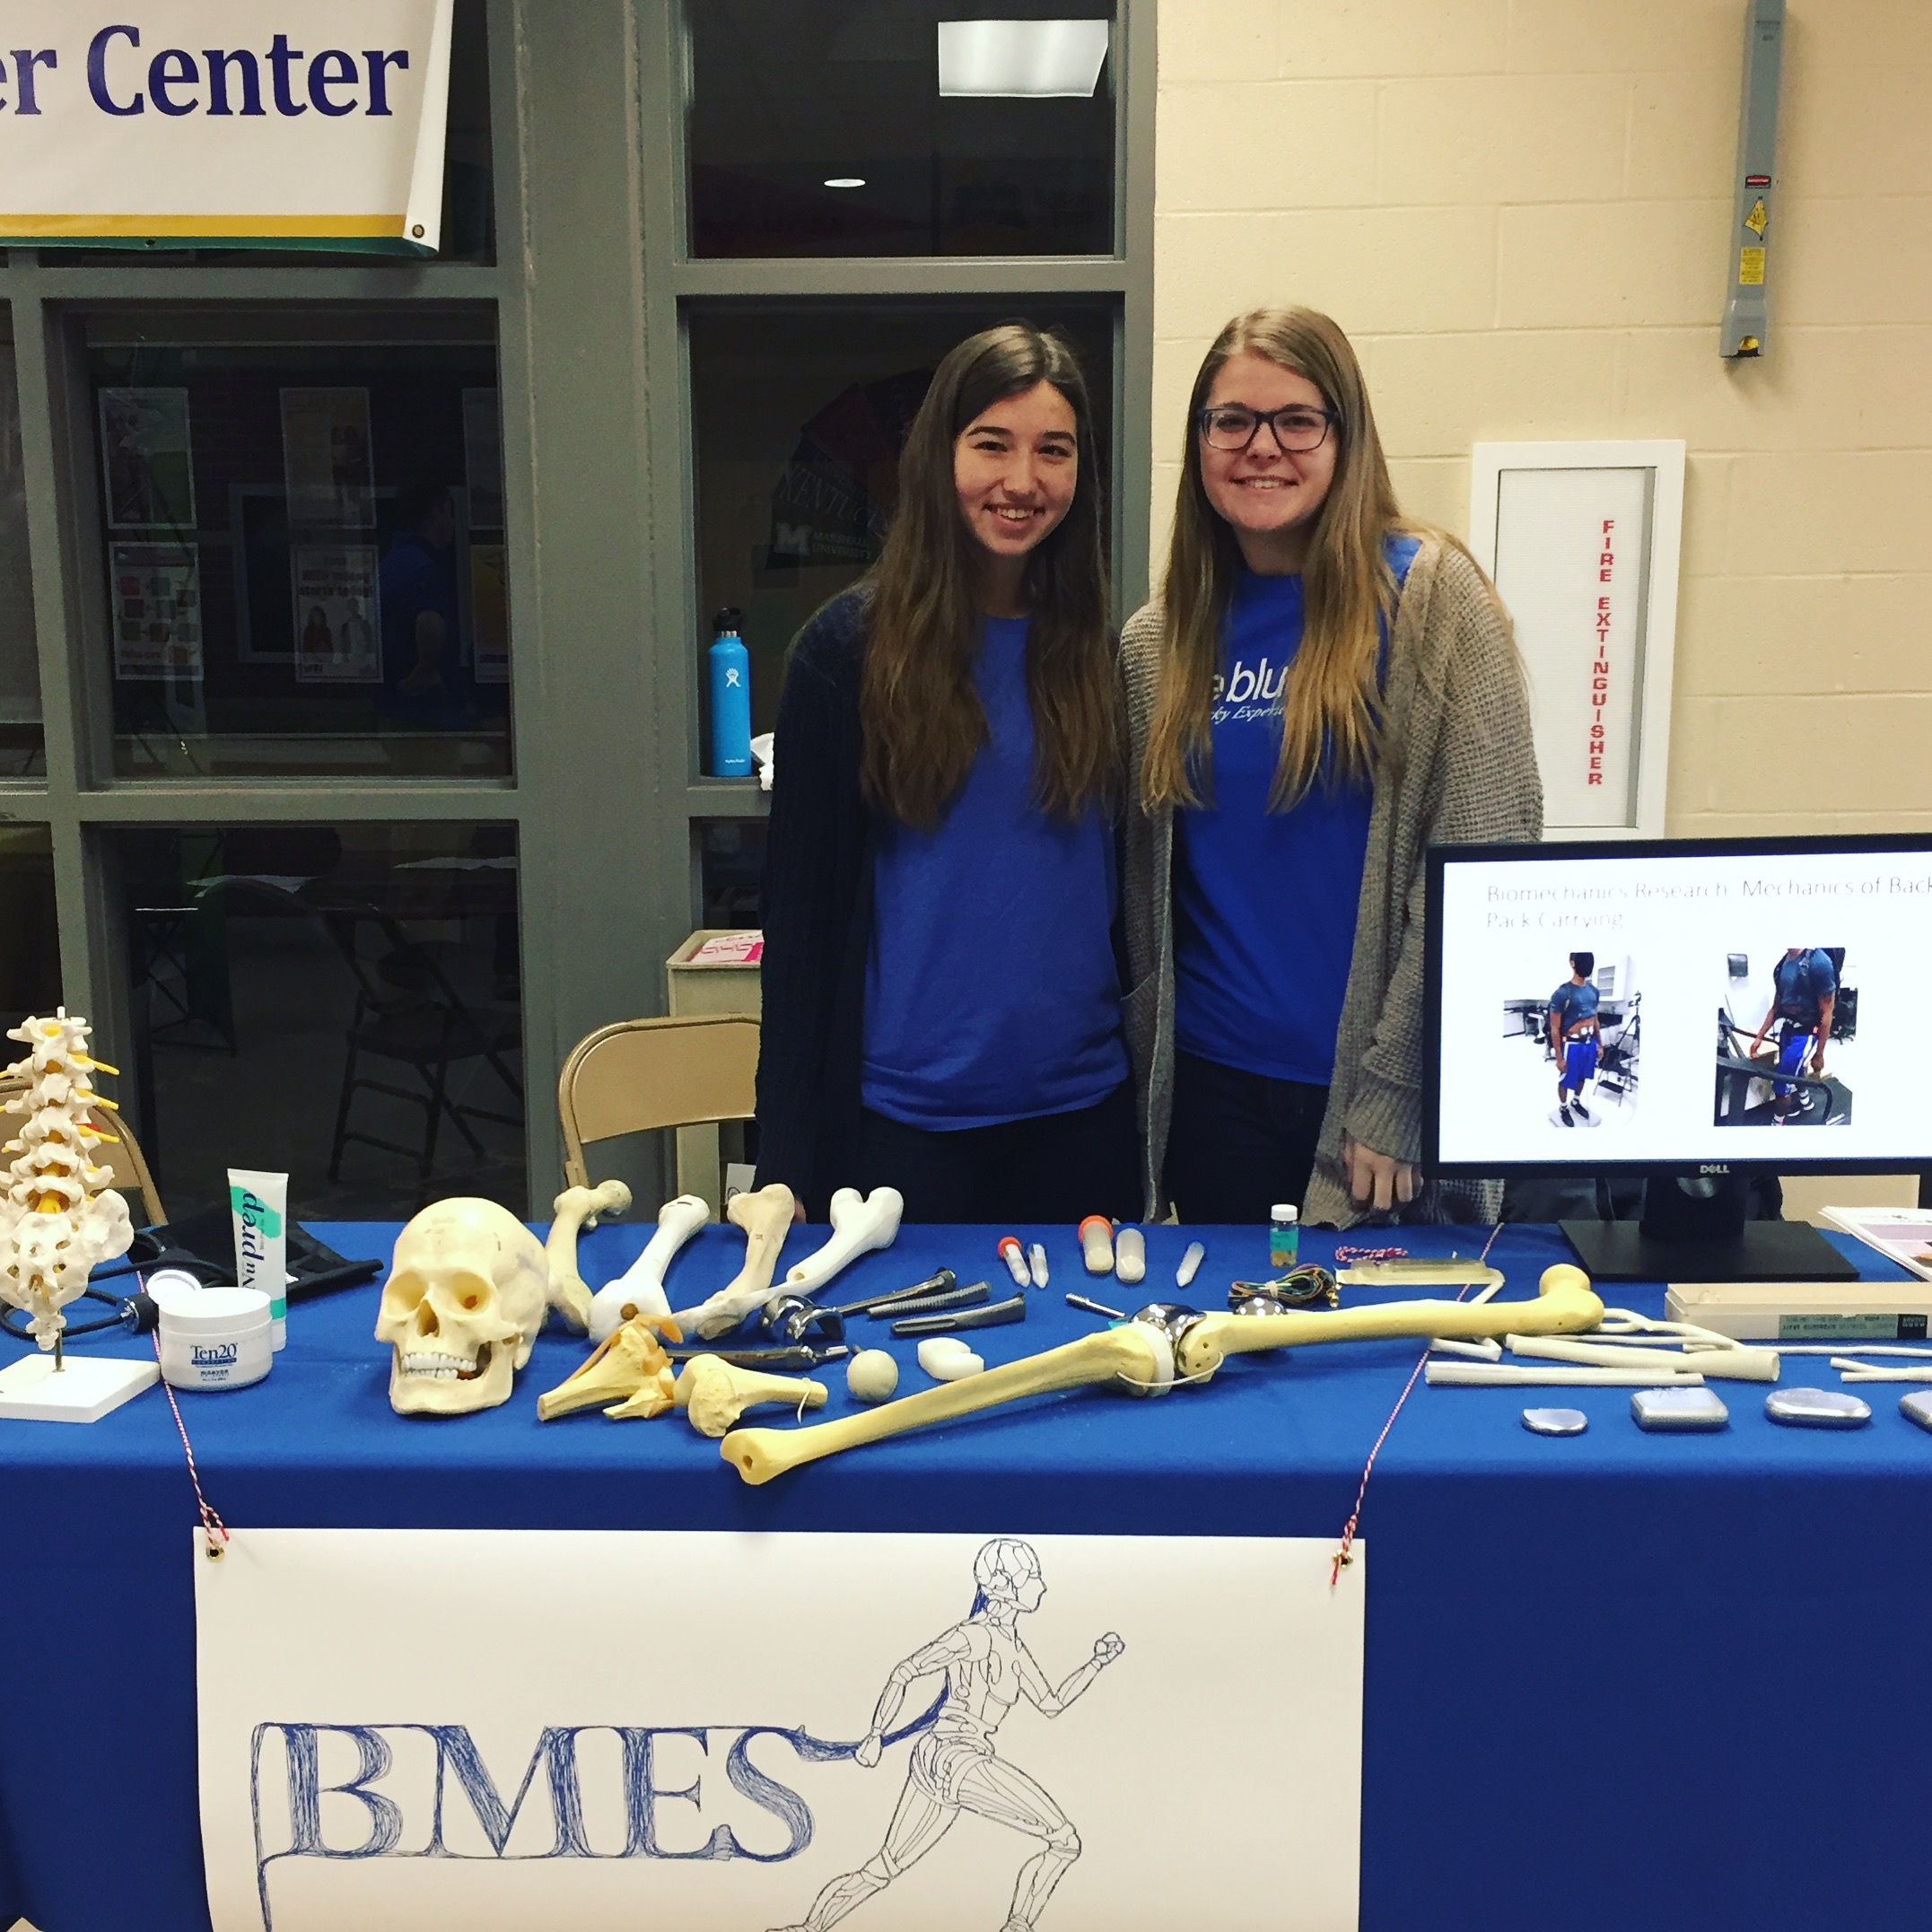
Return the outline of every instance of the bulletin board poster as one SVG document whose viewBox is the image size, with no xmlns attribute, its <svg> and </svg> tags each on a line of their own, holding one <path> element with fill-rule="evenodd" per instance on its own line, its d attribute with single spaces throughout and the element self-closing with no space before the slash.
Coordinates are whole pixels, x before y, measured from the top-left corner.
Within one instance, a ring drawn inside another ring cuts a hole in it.
<svg viewBox="0 0 1932 1932">
<path fill-rule="evenodd" d="M 1332 1579 L 1333 1539 L 790 1533 L 237 1530 L 217 1565 L 192 1546 L 197 1625 L 199 1793 L 208 1902 L 214 1932 L 408 1932 L 412 1929 L 730 1932 L 844 1923 L 852 1932 L 1171 1932 L 1211 1922 L 1217 1932 L 1356 1932 L 1358 1907 L 1365 1576 L 1359 1560 Z M 1187 1669 L 1234 1604 L 1266 1604 L 1267 1660 Z M 582 1639 L 586 1605 L 606 1606 L 611 1640 Z M 804 1616 L 809 1642 L 774 1641 L 775 1624 Z"/>
<path fill-rule="evenodd" d="M 474 649 L 474 678 L 478 685 L 507 685 L 510 680 L 510 635 L 505 546 L 499 543 L 470 545 L 469 551 L 469 605 Z"/>
<path fill-rule="evenodd" d="M 295 648 L 295 681 L 300 684 L 377 684 L 382 678 L 378 553 L 374 546 L 299 546 L 290 551 Z"/>
<path fill-rule="evenodd" d="M 115 387 L 99 391 L 99 412 L 108 523 L 110 529 L 192 530 L 197 528 L 188 393 L 184 387 Z"/>
<path fill-rule="evenodd" d="M 199 680 L 203 675 L 203 618 L 198 547 L 194 545 L 116 543 L 109 546 L 109 584 L 115 678 L 124 681 Z"/>
<path fill-rule="evenodd" d="M 361 388 L 284 388 L 280 395 L 284 480 L 289 523 L 293 527 L 319 527 L 335 529 L 373 529 L 376 523 L 369 391 Z"/>
</svg>

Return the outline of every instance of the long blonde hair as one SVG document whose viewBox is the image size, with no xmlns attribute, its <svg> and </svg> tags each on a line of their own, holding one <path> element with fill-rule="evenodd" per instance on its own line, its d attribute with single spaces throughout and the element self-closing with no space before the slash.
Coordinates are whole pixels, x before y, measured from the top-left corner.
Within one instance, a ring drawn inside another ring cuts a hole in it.
<svg viewBox="0 0 1932 1932">
<path fill-rule="evenodd" d="M 1398 589 L 1383 548 L 1389 533 L 1411 529 L 1396 503 L 1359 361 L 1342 329 L 1328 316 L 1303 308 L 1271 308 L 1243 314 L 1226 325 L 1202 363 L 1189 402 L 1180 481 L 1165 577 L 1159 684 L 1141 774 L 1146 805 L 1197 806 L 1210 794 L 1210 711 L 1220 656 L 1222 623 L 1243 561 L 1233 531 L 1209 503 L 1202 476 L 1197 418 L 1223 365 L 1240 353 L 1254 353 L 1312 381 L 1333 415 L 1338 450 L 1333 481 L 1313 526 L 1303 571 L 1305 621 L 1301 643 L 1281 691 L 1281 744 L 1268 809 L 1285 811 L 1316 783 L 1366 780 L 1372 769 L 1382 721 L 1377 664 L 1383 626 L 1392 621 Z"/>
</svg>

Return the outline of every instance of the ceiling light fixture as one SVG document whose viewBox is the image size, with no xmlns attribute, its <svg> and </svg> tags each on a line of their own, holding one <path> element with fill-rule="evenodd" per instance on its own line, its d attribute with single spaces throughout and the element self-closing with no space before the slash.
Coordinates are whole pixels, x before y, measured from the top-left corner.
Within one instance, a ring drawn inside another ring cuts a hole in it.
<svg viewBox="0 0 1932 1932">
<path fill-rule="evenodd" d="M 826 178 L 822 184 L 825 188 L 834 189 L 855 189 L 864 188 L 867 184 L 863 178 L 852 177 Z"/>
<path fill-rule="evenodd" d="M 1109 46 L 1110 22 L 1099 19 L 977 20 L 938 22 L 939 90 L 942 96 L 1058 97 L 1089 98 L 1096 92 Z"/>
</svg>

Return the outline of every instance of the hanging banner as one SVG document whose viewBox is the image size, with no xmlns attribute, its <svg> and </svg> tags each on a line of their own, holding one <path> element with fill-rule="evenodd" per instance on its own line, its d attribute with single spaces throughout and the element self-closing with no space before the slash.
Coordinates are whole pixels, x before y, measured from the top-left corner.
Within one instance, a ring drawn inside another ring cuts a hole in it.
<svg viewBox="0 0 1932 1932">
<path fill-rule="evenodd" d="M 1529 685 L 1547 836 L 1663 835 L 1684 451 L 1682 442 L 1477 444 L 1473 459 L 1471 543 L 1512 617 Z"/>
<path fill-rule="evenodd" d="M 439 248 L 453 0 L 337 0 L 306 7 L 257 0 L 172 0 L 98 12 L 74 0 L 0 0 L 0 242 L 321 243 L 428 255 Z"/>
<path fill-rule="evenodd" d="M 979 1932 L 1003 1925 L 1061 1932 L 1155 1932 L 1211 1921 L 1227 1932 L 1351 1932 L 1357 1923 L 1365 1577 L 1359 1560 L 1330 1586 L 1333 1542 L 1288 1539 L 589 1532 L 238 1531 L 219 1565 L 195 1552 L 202 1836 L 214 1932 L 385 1932 L 459 1924 L 468 1932 L 826 1928 L 848 1917 L 854 1932 Z M 1228 1644 L 1229 1617 L 1268 1634 L 1259 1647 Z"/>
</svg>

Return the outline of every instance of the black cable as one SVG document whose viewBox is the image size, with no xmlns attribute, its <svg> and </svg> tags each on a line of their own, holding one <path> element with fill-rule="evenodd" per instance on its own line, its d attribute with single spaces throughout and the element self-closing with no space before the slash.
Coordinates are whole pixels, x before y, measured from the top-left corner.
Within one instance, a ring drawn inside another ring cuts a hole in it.
<svg viewBox="0 0 1932 1932">
<path fill-rule="evenodd" d="M 144 1291 L 126 1298 L 90 1286 L 83 1290 L 83 1296 L 105 1304 L 116 1312 L 83 1323 L 69 1322 L 63 1331 L 63 1338 L 67 1341 L 118 1328 L 135 1336 L 153 1332 L 158 1324 L 158 1305 Z M 35 1342 L 24 1311 L 10 1306 L 0 1310 L 0 1329 L 19 1341 Z"/>
</svg>

